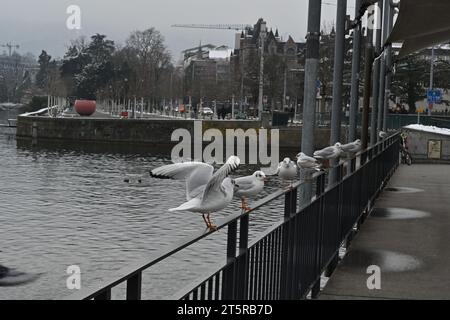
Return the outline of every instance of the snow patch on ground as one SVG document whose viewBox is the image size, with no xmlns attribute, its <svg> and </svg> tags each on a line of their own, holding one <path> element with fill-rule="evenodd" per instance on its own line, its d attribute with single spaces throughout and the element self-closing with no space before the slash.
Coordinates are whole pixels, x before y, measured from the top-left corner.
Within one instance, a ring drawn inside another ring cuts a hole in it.
<svg viewBox="0 0 450 320">
<path fill-rule="evenodd" d="M 404 127 L 405 129 L 409 129 L 419 131 L 427 132 L 437 134 L 446 135 L 450 136 L 450 129 L 436 127 L 434 126 L 428 126 L 416 124 L 412 124 Z"/>
</svg>

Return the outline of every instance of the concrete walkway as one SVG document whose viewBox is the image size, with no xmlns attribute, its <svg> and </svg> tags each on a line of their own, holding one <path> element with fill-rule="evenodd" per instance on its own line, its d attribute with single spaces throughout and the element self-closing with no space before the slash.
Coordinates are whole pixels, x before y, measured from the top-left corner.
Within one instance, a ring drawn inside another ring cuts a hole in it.
<svg viewBox="0 0 450 320">
<path fill-rule="evenodd" d="M 400 166 L 387 187 L 376 202 L 374 212 L 361 227 L 361 230 L 352 243 L 347 254 L 337 268 L 318 299 L 450 299 L 450 165 L 424 165 Z M 371 274 L 367 274 L 367 268 L 372 265 L 380 266 L 381 273 L 381 289 L 368 290 L 367 281 Z M 400 187 L 415 188 L 421 190 L 402 190 Z"/>
</svg>

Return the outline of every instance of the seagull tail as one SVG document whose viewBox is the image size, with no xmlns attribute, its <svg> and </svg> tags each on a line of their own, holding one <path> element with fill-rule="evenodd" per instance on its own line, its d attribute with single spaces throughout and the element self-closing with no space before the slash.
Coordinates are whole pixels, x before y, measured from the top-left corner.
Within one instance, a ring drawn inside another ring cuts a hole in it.
<svg viewBox="0 0 450 320">
<path fill-rule="evenodd" d="M 189 211 L 197 207 L 200 201 L 198 198 L 195 198 L 191 200 L 186 202 L 175 208 L 172 208 L 168 210 L 169 212 L 182 211 Z"/>
</svg>

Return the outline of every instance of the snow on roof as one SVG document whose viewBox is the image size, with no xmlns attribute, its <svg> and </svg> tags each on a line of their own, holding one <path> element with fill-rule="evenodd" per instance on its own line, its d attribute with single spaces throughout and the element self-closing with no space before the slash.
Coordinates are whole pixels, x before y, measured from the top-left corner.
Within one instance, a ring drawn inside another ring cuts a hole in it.
<svg viewBox="0 0 450 320">
<path fill-rule="evenodd" d="M 431 133 L 445 135 L 449 135 L 450 137 L 450 129 L 436 127 L 434 126 L 428 126 L 417 124 L 414 124 L 403 127 L 406 129 L 410 129 L 413 130 L 426 132 Z"/>
<path fill-rule="evenodd" d="M 212 59 L 228 59 L 231 57 L 233 50 L 228 48 L 215 48 L 217 49 L 210 50 L 209 53 L 209 58 Z"/>
</svg>

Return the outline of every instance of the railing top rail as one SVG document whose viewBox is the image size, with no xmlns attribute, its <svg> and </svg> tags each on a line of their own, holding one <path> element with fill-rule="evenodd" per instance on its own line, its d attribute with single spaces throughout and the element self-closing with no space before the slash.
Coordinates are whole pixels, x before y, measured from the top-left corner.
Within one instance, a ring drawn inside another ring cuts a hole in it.
<svg viewBox="0 0 450 320">
<path fill-rule="evenodd" d="M 198 241 L 205 238 L 221 229 L 238 220 L 245 215 L 257 210 L 278 198 L 290 192 L 291 189 L 280 189 L 275 192 L 253 203 L 251 210 L 244 212 L 238 212 L 222 219 L 217 224 L 217 229 L 213 231 L 206 229 L 204 231 L 196 232 L 188 236 L 172 245 L 165 248 L 149 256 L 148 258 L 142 259 L 113 273 L 116 275 L 107 275 L 101 283 L 81 289 L 74 294 L 64 298 L 66 300 L 85 300 L 94 298 L 98 294 L 110 289 L 127 280 L 138 273 L 152 266 Z M 345 161 L 350 161 L 375 148 L 383 144 L 386 139 L 391 139 L 400 133 L 397 133 L 390 136 L 365 150 L 359 152 Z M 308 181 L 301 180 L 292 184 L 292 189 L 296 189 Z M 327 172 L 322 171 L 312 174 L 313 181 Z M 283 222 L 279 221 L 272 226 L 269 231 Z M 330 169 L 340 167 L 342 163 L 330 168 Z"/>
</svg>

